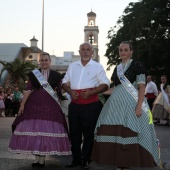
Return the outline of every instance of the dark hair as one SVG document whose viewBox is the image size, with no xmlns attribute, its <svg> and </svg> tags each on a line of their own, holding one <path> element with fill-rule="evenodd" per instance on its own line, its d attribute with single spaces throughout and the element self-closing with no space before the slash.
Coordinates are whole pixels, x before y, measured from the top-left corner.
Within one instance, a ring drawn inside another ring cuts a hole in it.
<svg viewBox="0 0 170 170">
<path fill-rule="evenodd" d="M 49 53 L 44 52 L 40 54 L 40 58 L 41 57 L 45 55 L 47 55 L 51 61 L 51 58 L 49 54 Z"/>
<path fill-rule="evenodd" d="M 150 77 L 152 81 L 153 79 L 152 75 L 147 75 L 147 77 L 151 76 Z"/>
<path fill-rule="evenodd" d="M 168 83 L 166 82 L 163 87 L 164 91 L 168 85 Z M 166 75 L 162 75 L 161 78 L 164 77 L 162 78 L 166 78 L 167 81 L 167 76 Z"/>
<path fill-rule="evenodd" d="M 165 75 L 160 76 L 163 77 L 167 79 L 167 76 Z"/>
<path fill-rule="evenodd" d="M 131 52 L 133 49 L 132 45 L 130 41 L 123 41 L 119 44 L 128 44 Z"/>
</svg>

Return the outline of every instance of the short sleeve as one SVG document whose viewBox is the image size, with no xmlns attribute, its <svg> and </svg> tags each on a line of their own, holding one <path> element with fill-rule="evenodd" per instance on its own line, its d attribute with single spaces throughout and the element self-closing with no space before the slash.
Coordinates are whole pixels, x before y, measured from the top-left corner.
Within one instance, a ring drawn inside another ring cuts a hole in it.
<svg viewBox="0 0 170 170">
<path fill-rule="evenodd" d="M 35 89 L 30 80 L 28 80 L 27 87 L 26 86 L 26 91 Z"/>
<path fill-rule="evenodd" d="M 106 75 L 106 73 L 102 65 L 100 64 L 98 68 L 98 80 L 100 85 L 103 84 L 107 84 L 109 88 L 110 86 L 110 82 Z"/>
<path fill-rule="evenodd" d="M 63 79 L 62 80 L 62 84 L 70 82 L 71 69 L 71 65 L 70 64 L 65 75 Z"/>
<path fill-rule="evenodd" d="M 137 75 L 136 78 L 136 83 L 139 84 L 146 84 L 146 78 L 145 74 L 139 74 L 141 75 Z"/>
</svg>

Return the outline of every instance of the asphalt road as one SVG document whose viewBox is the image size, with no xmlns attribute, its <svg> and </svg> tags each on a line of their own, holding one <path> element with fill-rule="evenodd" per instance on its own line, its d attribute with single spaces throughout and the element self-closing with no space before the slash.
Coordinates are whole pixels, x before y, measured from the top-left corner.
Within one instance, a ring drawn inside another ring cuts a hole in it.
<svg viewBox="0 0 170 170">
<path fill-rule="evenodd" d="M 11 125 L 14 119 L 14 117 L 0 117 L 0 170 L 32 170 L 31 165 L 35 157 L 31 155 L 13 154 L 9 152 L 8 151 L 8 146 L 11 135 Z M 165 169 L 170 169 L 169 163 L 170 161 L 170 126 L 159 125 L 155 125 L 157 136 L 160 141 L 161 145 L 161 159 L 166 168 L 162 168 Z M 46 166 L 42 169 L 47 170 L 66 170 L 65 165 L 72 162 L 70 161 L 72 160 L 71 156 L 47 156 L 46 161 Z M 93 162 L 90 165 L 90 169 L 93 170 L 112 170 L 116 169 L 112 166 L 105 165 L 98 165 Z M 148 170 L 145 168 L 146 169 L 140 168 L 133 168 L 133 170 Z M 77 170 L 81 168 L 79 167 L 75 168 L 70 169 L 72 170 Z M 157 167 L 153 170 L 157 170 L 160 168 L 158 167 Z"/>
</svg>

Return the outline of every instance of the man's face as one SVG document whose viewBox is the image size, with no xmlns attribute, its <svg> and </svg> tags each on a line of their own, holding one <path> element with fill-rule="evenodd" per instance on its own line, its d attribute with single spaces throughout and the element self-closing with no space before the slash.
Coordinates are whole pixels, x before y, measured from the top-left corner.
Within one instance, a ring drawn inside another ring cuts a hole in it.
<svg viewBox="0 0 170 170">
<path fill-rule="evenodd" d="M 89 46 L 91 45 L 85 44 L 83 45 L 82 45 L 79 51 L 81 58 L 82 61 L 88 61 L 92 58 L 93 52 L 92 47 Z"/>
<path fill-rule="evenodd" d="M 40 62 L 39 60 L 40 64 L 40 67 L 43 69 L 49 69 L 51 62 L 51 61 L 48 55 L 44 55 L 40 57 Z"/>
<path fill-rule="evenodd" d="M 161 77 L 161 81 L 163 84 L 167 82 L 167 79 L 165 77 Z"/>
<path fill-rule="evenodd" d="M 15 87 L 15 91 L 18 91 L 18 87 Z"/>
<path fill-rule="evenodd" d="M 147 82 L 150 82 L 152 80 L 151 77 L 152 76 L 147 76 Z"/>
</svg>

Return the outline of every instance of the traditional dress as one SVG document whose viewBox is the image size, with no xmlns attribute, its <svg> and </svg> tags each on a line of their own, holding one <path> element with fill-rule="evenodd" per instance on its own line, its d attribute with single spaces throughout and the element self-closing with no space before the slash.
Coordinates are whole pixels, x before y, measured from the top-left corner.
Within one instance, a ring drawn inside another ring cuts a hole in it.
<svg viewBox="0 0 170 170">
<path fill-rule="evenodd" d="M 170 119 L 170 102 L 168 103 L 165 99 L 165 97 L 164 97 L 162 92 L 160 92 L 160 93 L 154 102 L 154 105 L 152 110 L 153 116 L 153 118 L 158 120 L 162 119 L 166 120 Z M 167 95 L 167 98 L 170 93 L 170 87 L 167 83 L 163 85 L 162 83 L 162 85 L 165 92 L 165 95 Z"/>
<path fill-rule="evenodd" d="M 114 89 L 111 95 L 105 104 L 98 119 L 95 132 L 95 140 L 93 148 L 92 156 L 92 160 L 96 161 L 97 163 L 113 165 L 117 167 L 154 167 L 158 160 L 158 153 L 157 140 L 154 129 L 154 125 L 149 123 L 149 118 L 148 114 L 142 111 L 142 115 L 138 118 L 136 115 L 135 110 L 137 103 L 131 95 L 123 86 L 120 82 L 117 73 L 117 67 L 116 67 L 113 74 Z M 123 64 L 124 74 L 127 78 L 133 85 L 137 89 L 137 84 L 145 84 L 145 72 L 143 66 L 139 62 L 131 60 Z"/>
<path fill-rule="evenodd" d="M 42 88 L 37 80 L 33 74 L 34 73 L 30 73 L 29 76 L 30 80 L 28 83 L 27 90 L 32 90 L 32 92 L 27 100 L 24 108 L 24 112 L 21 116 L 17 117 L 13 124 L 13 127 L 17 126 L 16 127 L 10 141 L 9 147 L 9 151 L 16 153 L 30 154 L 41 155 L 70 155 L 71 153 L 70 148 L 70 144 L 68 136 L 68 131 L 65 116 L 62 111 L 58 103 L 53 99 L 49 93 Z M 53 89 L 57 86 L 59 87 L 61 79 L 60 74 L 54 71 L 50 70 L 49 72 L 48 81 Z"/>
</svg>

